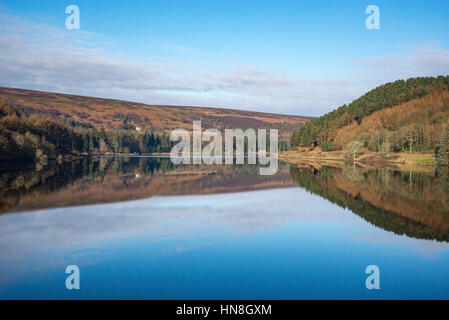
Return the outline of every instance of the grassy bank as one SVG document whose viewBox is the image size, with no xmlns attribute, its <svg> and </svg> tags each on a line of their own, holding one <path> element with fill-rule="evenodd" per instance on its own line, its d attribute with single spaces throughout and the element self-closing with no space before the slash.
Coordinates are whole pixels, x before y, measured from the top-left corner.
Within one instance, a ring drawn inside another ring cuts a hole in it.
<svg viewBox="0 0 449 320">
<path fill-rule="evenodd" d="M 372 166 L 386 166 L 400 168 L 414 167 L 412 168 L 422 167 L 430 169 L 436 166 L 436 162 L 433 153 L 411 153 L 405 152 L 388 154 L 364 150 L 360 154 L 353 162 L 363 165 Z M 310 162 L 332 164 L 340 164 L 348 161 L 343 151 L 338 151 L 324 152 L 318 149 L 311 151 L 295 151 L 279 152 L 279 159 L 291 163 Z"/>
</svg>

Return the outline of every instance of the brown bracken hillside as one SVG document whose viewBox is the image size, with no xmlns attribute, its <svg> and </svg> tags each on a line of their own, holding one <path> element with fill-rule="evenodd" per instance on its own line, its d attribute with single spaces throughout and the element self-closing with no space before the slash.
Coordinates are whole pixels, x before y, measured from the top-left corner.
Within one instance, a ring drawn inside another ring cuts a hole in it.
<svg viewBox="0 0 449 320">
<path fill-rule="evenodd" d="M 129 124 L 143 130 L 149 128 L 160 131 L 168 131 L 178 128 L 192 129 L 192 121 L 202 120 L 202 128 L 215 128 L 219 129 L 230 128 L 276 128 L 280 130 L 280 136 L 285 138 L 289 136 L 293 129 L 307 122 L 311 117 L 296 116 L 218 108 L 202 107 L 172 106 L 150 105 L 126 101 L 53 93 L 11 88 L 0 87 L 0 97 L 22 114 L 28 116 L 35 114 L 46 117 L 50 117 L 55 120 L 62 119 L 68 119 L 91 125 L 97 128 L 103 127 L 107 129 L 118 128 L 126 117 Z"/>
</svg>

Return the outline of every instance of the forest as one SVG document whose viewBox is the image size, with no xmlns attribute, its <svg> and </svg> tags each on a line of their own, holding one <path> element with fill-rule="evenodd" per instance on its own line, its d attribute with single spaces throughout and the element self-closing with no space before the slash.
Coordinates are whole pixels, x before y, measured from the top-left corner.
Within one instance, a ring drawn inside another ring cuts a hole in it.
<svg viewBox="0 0 449 320">
<path fill-rule="evenodd" d="M 25 115 L 0 98 L 0 160 L 5 169 L 12 165 L 35 163 L 39 166 L 45 166 L 48 160 L 54 160 L 61 161 L 64 157 L 69 156 L 104 154 L 139 154 L 168 153 L 176 142 L 170 141 L 170 137 L 165 130 L 158 130 L 151 129 L 137 130 L 136 126 L 130 124 L 127 117 L 123 117 L 122 122 L 117 127 L 97 128 L 90 123 L 76 120 L 66 116 L 56 120 L 37 114 Z M 280 151 L 287 150 L 287 141 L 281 138 L 279 145 Z M 245 150 L 248 150 L 247 142 L 245 138 Z M 269 136 L 267 142 L 269 149 Z"/>
<path fill-rule="evenodd" d="M 143 154 L 161 152 L 170 152 L 172 145 L 169 136 L 162 132 L 147 130 L 143 132 L 136 131 L 129 127 L 127 119 L 123 119 L 122 125 L 118 128 L 105 130 L 102 126 L 99 130 L 94 127 L 75 121 L 71 121 L 66 118 L 55 121 L 49 118 L 37 115 L 25 116 L 19 113 L 16 109 L 0 99 L 0 159 L 2 164 L 7 165 L 12 162 L 16 165 L 30 163 L 45 165 L 49 159 L 61 161 L 63 156 L 69 155 L 92 154 L 125 153 L 123 154 L 136 153 Z"/>
<path fill-rule="evenodd" d="M 440 76 L 436 77 L 423 77 L 400 80 L 382 85 L 374 89 L 347 105 L 342 106 L 318 118 L 313 119 L 304 125 L 293 131 L 290 140 L 290 149 L 301 147 L 309 149 L 319 148 L 323 151 L 343 150 L 352 141 L 358 141 L 367 149 L 378 152 L 433 152 L 438 153 L 439 149 L 447 150 L 443 133 L 448 130 L 449 112 L 449 76 Z"/>
</svg>

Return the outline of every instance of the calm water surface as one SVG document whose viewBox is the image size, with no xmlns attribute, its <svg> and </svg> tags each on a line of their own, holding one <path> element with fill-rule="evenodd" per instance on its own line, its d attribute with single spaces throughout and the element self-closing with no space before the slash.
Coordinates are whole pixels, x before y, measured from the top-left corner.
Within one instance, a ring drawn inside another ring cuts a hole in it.
<svg viewBox="0 0 449 320">
<path fill-rule="evenodd" d="M 385 169 L 370 170 L 351 167 L 339 168 L 283 165 L 275 176 L 261 177 L 256 166 L 172 166 L 167 158 L 103 158 L 96 160 L 84 160 L 37 169 L 3 173 L 1 179 L 0 214 L 0 298 L 63 299 L 229 299 L 382 299 L 449 298 L 449 184 L 444 172 L 402 172 Z M 81 271 L 81 289 L 68 291 L 65 287 L 65 267 L 72 264 L 78 265 Z M 373 264 L 379 266 L 381 274 L 380 290 L 366 290 L 365 285 L 365 267 Z"/>
</svg>

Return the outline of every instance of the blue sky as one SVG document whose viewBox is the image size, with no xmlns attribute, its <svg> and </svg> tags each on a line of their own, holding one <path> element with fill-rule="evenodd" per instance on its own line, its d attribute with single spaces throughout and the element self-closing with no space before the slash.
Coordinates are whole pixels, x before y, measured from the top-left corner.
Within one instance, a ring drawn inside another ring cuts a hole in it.
<svg viewBox="0 0 449 320">
<path fill-rule="evenodd" d="M 270 112 L 309 115 L 319 115 L 353 99 L 384 82 L 415 76 L 449 74 L 449 1 L 255 1 L 251 0 L 243 1 L 79 1 L 2 1 L 0 3 L 0 42 L 5 50 L 0 55 L 0 85 L 140 101 L 151 104 L 167 104 L 230 107 Z M 80 30 L 67 30 L 65 7 L 72 4 L 80 8 Z M 380 10 L 380 30 L 368 30 L 365 26 L 367 5 L 377 5 Z"/>
</svg>

